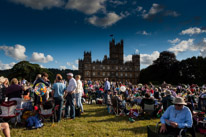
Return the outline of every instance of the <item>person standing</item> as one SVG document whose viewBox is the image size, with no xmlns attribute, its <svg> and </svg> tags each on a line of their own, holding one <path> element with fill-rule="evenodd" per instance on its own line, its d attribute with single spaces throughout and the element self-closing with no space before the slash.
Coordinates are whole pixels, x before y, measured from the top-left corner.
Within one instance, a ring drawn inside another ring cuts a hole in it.
<svg viewBox="0 0 206 137">
<path fill-rule="evenodd" d="M 52 95 L 54 99 L 55 103 L 55 106 L 59 105 L 57 113 L 57 121 L 58 123 L 61 119 L 61 116 L 63 103 L 64 98 L 63 100 L 64 92 L 66 91 L 66 87 L 64 83 L 62 81 L 62 76 L 59 74 L 57 74 L 56 77 L 56 83 L 53 84 L 52 89 Z"/>
<path fill-rule="evenodd" d="M 38 83 L 44 83 L 48 88 L 50 85 L 50 83 L 48 77 L 49 77 L 47 73 L 45 72 L 43 72 L 42 75 L 42 77 L 38 77 L 33 84 L 33 90 Z M 40 97 L 35 94 L 34 99 L 34 105 L 39 105 L 41 102 L 41 101 Z M 42 102 L 44 102 L 46 101 L 46 95 L 45 93 L 42 97 Z"/>
<path fill-rule="evenodd" d="M 77 87 L 77 85 L 76 81 L 73 77 L 73 74 L 72 73 L 68 73 L 67 76 L 67 77 L 69 81 L 69 83 L 67 87 L 66 101 L 65 112 L 65 118 L 68 118 L 69 110 L 68 112 L 68 107 L 70 107 L 70 116 L 71 120 L 75 118 L 75 113 L 74 98 L 75 98 L 74 94 Z"/>
<path fill-rule="evenodd" d="M 83 107 L 81 100 L 81 99 L 83 92 L 83 88 L 82 83 L 80 79 L 81 79 L 81 76 L 80 75 L 76 75 L 75 80 L 76 78 L 77 86 L 77 87 L 75 91 L 76 103 L 78 108 L 80 108 L 82 113 L 84 112 Z"/>
<path fill-rule="evenodd" d="M 107 99 L 108 91 L 110 91 L 110 81 L 109 83 L 108 78 L 105 78 L 104 88 L 105 98 L 105 104 L 107 104 Z"/>
</svg>

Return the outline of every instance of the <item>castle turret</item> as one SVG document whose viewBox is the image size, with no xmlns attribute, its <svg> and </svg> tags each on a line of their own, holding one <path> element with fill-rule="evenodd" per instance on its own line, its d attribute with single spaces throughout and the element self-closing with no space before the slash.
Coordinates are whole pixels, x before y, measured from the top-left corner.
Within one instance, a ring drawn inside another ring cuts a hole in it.
<svg viewBox="0 0 206 137">
<path fill-rule="evenodd" d="M 91 52 L 84 52 L 84 63 L 91 63 L 92 61 L 91 56 Z"/>
</svg>

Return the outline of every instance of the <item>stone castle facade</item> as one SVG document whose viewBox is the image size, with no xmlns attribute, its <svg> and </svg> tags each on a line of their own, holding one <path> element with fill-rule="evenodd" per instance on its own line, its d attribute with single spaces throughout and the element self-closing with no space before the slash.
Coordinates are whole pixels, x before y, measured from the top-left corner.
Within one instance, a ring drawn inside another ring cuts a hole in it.
<svg viewBox="0 0 206 137">
<path fill-rule="evenodd" d="M 82 77 L 82 79 L 87 80 L 104 80 L 104 78 L 109 78 L 109 81 L 116 81 L 123 82 L 123 83 L 127 81 L 132 83 L 135 84 L 138 82 L 140 73 L 140 55 L 134 54 L 136 55 L 132 55 L 132 61 L 126 62 L 124 62 L 124 44 L 122 39 L 120 43 L 115 44 L 115 40 L 113 39 L 111 40 L 109 44 L 110 50 L 109 56 L 108 58 L 106 54 L 103 60 L 101 61 L 92 61 L 91 52 L 84 52 L 84 58 L 79 60 L 79 73 Z"/>
</svg>

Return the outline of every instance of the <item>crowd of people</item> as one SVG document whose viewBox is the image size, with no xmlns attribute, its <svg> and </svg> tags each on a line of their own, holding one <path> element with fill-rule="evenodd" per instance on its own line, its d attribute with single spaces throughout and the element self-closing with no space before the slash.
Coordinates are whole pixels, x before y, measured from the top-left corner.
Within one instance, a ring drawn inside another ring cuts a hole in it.
<svg viewBox="0 0 206 137">
<path fill-rule="evenodd" d="M 156 86 L 151 83 L 143 85 L 144 84 L 137 84 L 135 85 L 130 82 L 126 81 L 125 83 L 117 82 L 110 82 L 108 78 L 106 78 L 102 81 L 81 80 L 81 76 L 76 74 L 75 78 L 72 73 L 67 73 L 67 80 L 63 80 L 63 77 L 58 73 L 54 82 L 50 82 L 48 74 L 44 72 L 43 74 L 38 74 L 36 78 L 33 83 L 29 83 L 26 79 L 20 80 L 13 78 L 10 83 L 8 79 L 0 76 L 0 90 L 1 88 L 0 97 L 0 103 L 7 101 L 17 101 L 17 108 L 23 110 L 22 104 L 23 100 L 28 100 L 32 102 L 32 106 L 35 111 L 39 110 L 41 105 L 49 100 L 54 100 L 54 106 L 58 106 L 56 113 L 57 117 L 55 122 L 60 122 L 62 116 L 66 118 L 71 120 L 75 119 L 75 110 L 79 110 L 81 114 L 84 113 L 83 105 L 84 99 L 93 100 L 103 99 L 102 104 L 106 105 L 110 113 L 115 113 L 120 108 L 124 110 L 119 113 L 125 115 L 129 115 L 129 111 L 126 104 L 134 105 L 138 105 L 144 110 L 145 104 L 155 104 L 155 110 L 153 113 L 154 116 L 162 107 L 164 113 L 160 119 L 162 124 L 160 130 L 161 134 L 171 130 L 186 127 L 192 127 L 193 123 L 192 116 L 194 114 L 194 110 L 203 110 L 200 102 L 200 98 L 206 98 L 206 86 L 204 85 L 201 87 L 195 84 L 189 85 L 180 84 L 177 86 L 173 86 L 164 82 L 160 86 Z M 38 83 L 42 83 L 47 87 L 47 92 L 40 96 L 36 94 L 34 90 Z M 7 123 L 1 123 L 0 125 L 1 129 L 3 129 L 5 136 L 9 136 L 10 132 L 9 127 Z M 21 122 L 21 118 L 24 113 L 20 113 L 18 122 Z M 62 115 L 63 111 L 63 106 L 65 109 L 64 115 Z M 114 104 L 118 104 L 118 108 L 115 107 Z"/>
</svg>

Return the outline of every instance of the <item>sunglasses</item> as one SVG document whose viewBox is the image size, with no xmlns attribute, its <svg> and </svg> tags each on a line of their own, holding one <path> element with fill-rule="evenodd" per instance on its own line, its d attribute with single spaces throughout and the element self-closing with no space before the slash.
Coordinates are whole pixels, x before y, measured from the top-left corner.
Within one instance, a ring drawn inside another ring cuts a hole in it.
<svg viewBox="0 0 206 137">
<path fill-rule="evenodd" d="M 181 104 L 175 104 L 175 106 L 179 106 L 177 107 L 184 106 Z"/>
</svg>

